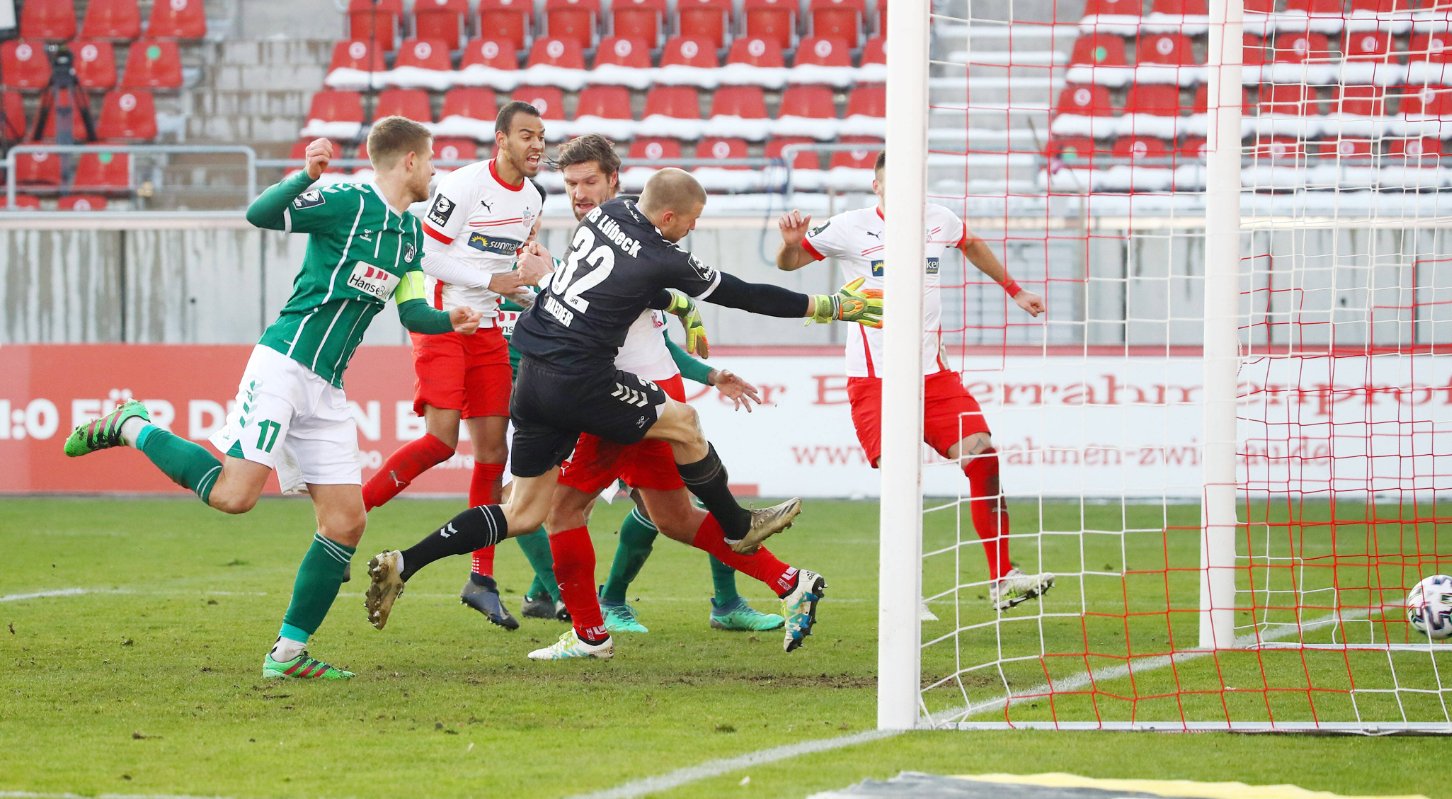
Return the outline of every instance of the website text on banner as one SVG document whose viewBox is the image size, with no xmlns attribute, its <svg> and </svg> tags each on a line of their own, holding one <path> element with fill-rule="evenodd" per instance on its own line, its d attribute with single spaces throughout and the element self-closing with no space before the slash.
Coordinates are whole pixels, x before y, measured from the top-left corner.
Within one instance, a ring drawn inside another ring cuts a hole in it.
<svg viewBox="0 0 1452 799">
<path fill-rule="evenodd" d="M 1201 491 L 1199 358 L 1089 357 L 1079 355 L 1004 361 L 999 369 L 965 372 L 964 383 L 985 408 L 1004 461 L 1004 484 L 1019 496 L 1164 496 L 1197 499 Z M 1377 356 L 1300 361 L 1272 360 L 1246 365 L 1239 390 L 1242 401 L 1275 409 L 1273 424 L 1240 425 L 1240 460 L 1273 467 L 1267 485 L 1253 487 L 1272 492 L 1323 492 L 1340 486 L 1336 478 L 1379 492 L 1410 489 L 1406 475 L 1448 473 L 1452 465 L 1432 455 L 1431 438 L 1452 433 L 1452 359 L 1423 360 L 1412 375 L 1409 358 Z M 144 400 L 159 424 L 201 443 L 222 423 L 236 390 L 236 375 L 250 348 L 243 346 L 36 345 L 0 348 L 0 367 L 9 378 L 0 389 L 0 492 L 173 492 L 175 487 L 151 470 L 121 470 L 63 457 L 60 444 L 73 426 L 94 418 L 127 396 Z M 768 496 L 876 497 L 879 477 L 867 464 L 852 430 L 839 354 L 798 356 L 717 356 L 712 364 L 734 371 L 759 386 L 768 405 L 749 415 L 735 412 L 710 389 L 694 385 L 691 398 L 708 429 L 737 431 L 717 444 L 733 468 L 733 482 Z M 422 420 L 412 413 L 413 369 L 404 347 L 361 348 L 345 387 L 358 423 L 365 481 L 387 453 L 422 434 Z M 467 494 L 471 454 L 463 444 L 459 455 L 416 481 L 412 494 Z M 929 495 L 953 496 L 959 474 L 954 469 L 928 469 L 924 488 Z M 1423 406 L 1423 418 L 1448 419 L 1447 425 L 1398 425 L 1410 408 Z M 1369 436 L 1370 428 L 1408 427 L 1394 436 Z"/>
</svg>

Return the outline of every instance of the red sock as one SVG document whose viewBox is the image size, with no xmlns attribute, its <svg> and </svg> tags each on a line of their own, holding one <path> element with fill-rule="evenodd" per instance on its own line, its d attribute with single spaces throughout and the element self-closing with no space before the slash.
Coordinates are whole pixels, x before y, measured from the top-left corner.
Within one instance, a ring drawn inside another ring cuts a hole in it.
<svg viewBox="0 0 1452 799">
<path fill-rule="evenodd" d="M 763 547 L 750 555 L 742 555 L 735 552 L 725 543 L 723 530 L 714 516 L 708 514 L 693 538 L 692 546 L 707 552 L 735 570 L 763 582 L 779 596 L 783 596 L 796 586 L 797 569 L 782 562 Z"/>
<path fill-rule="evenodd" d="M 556 576 L 562 599 L 572 618 L 575 632 L 582 640 L 598 642 L 608 637 L 595 588 L 596 555 L 587 528 L 579 527 L 551 534 L 549 538 Z"/>
<path fill-rule="evenodd" d="M 501 490 L 501 482 L 504 465 L 497 463 L 483 463 L 476 461 L 473 470 L 469 495 L 469 502 L 471 506 L 498 504 Z M 493 572 L 495 547 L 486 547 L 475 551 L 473 555 L 472 572 L 476 574 L 492 576 Z"/>
<path fill-rule="evenodd" d="M 999 477 L 999 461 L 996 449 L 990 448 L 981 455 L 970 459 L 963 468 L 970 485 L 971 498 L 970 503 L 973 526 L 984 547 L 991 580 L 998 580 L 1011 568 L 1009 556 L 1009 517 L 1005 500 L 1001 492 Z"/>
<path fill-rule="evenodd" d="M 422 473 L 451 457 L 454 453 L 453 448 L 431 434 L 427 434 L 401 447 L 389 456 L 380 469 L 362 488 L 366 511 L 387 503 Z"/>
</svg>

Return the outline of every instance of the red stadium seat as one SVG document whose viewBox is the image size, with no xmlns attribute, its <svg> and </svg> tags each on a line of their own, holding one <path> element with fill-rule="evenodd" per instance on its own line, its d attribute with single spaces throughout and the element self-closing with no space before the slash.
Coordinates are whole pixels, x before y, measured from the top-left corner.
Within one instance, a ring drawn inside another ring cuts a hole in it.
<svg viewBox="0 0 1452 799">
<path fill-rule="evenodd" d="M 644 116 L 654 115 L 682 119 L 700 119 L 699 91 L 693 86 L 655 86 L 647 93 Z"/>
<path fill-rule="evenodd" d="M 103 100 L 100 118 L 97 124 L 97 136 L 102 139 L 115 140 L 151 141 L 157 137 L 156 116 L 153 97 L 149 91 L 141 90 L 119 89 L 108 93 Z"/>
<path fill-rule="evenodd" d="M 368 40 L 346 40 L 335 43 L 328 68 L 329 72 L 339 69 L 350 69 L 368 72 L 377 72 L 386 69 L 383 55 L 378 49 L 371 47 Z"/>
<path fill-rule="evenodd" d="M 856 86 L 849 95 L 846 112 L 847 116 L 864 116 L 880 118 L 886 118 L 886 86 L 881 84 Z"/>
<path fill-rule="evenodd" d="M 744 28 L 747 36 L 771 40 L 784 49 L 791 48 L 796 40 L 796 16 L 799 5 L 798 0 L 743 0 Z"/>
<path fill-rule="evenodd" d="M 547 33 L 550 37 L 566 41 L 581 49 L 592 47 L 595 41 L 596 21 L 600 13 L 600 0 L 547 0 L 545 7 Z"/>
<path fill-rule="evenodd" d="M 587 116 L 609 119 L 632 119 L 630 90 L 623 86 L 609 86 L 593 85 L 585 88 L 579 93 L 576 110 L 574 115 L 576 119 Z"/>
<path fill-rule="evenodd" d="M 1394 138 L 1387 140 L 1387 158 L 1407 162 L 1407 165 L 1420 166 L 1439 166 L 1444 154 L 1445 143 L 1439 138 L 1426 137 L 1409 139 L 1401 138 Z"/>
<path fill-rule="evenodd" d="M 122 88 L 181 89 L 183 80 L 181 58 L 177 42 L 173 40 L 136 40 L 129 46 L 126 71 L 121 84 Z"/>
<path fill-rule="evenodd" d="M 885 39 L 887 28 L 887 12 L 888 0 L 877 0 L 877 26 L 874 36 Z"/>
<path fill-rule="evenodd" d="M 493 120 L 497 115 L 499 107 L 495 93 L 492 89 L 485 87 L 456 87 L 445 93 L 440 118 L 444 119 L 453 116 L 484 120 Z"/>
<path fill-rule="evenodd" d="M 1316 92 L 1311 86 L 1300 84 L 1275 84 L 1263 87 L 1259 106 L 1261 114 L 1273 114 L 1303 116 L 1320 116 L 1320 103 Z"/>
<path fill-rule="evenodd" d="M 804 137 L 778 137 L 770 140 L 765 147 L 764 156 L 768 158 L 780 159 L 785 157 L 784 151 L 786 147 L 793 145 L 814 145 L 818 143 L 814 140 Z M 822 166 L 820 151 L 812 149 L 802 149 L 794 152 L 791 158 L 790 167 L 795 170 L 820 170 Z"/>
<path fill-rule="evenodd" d="M 130 192 L 133 185 L 130 154 L 105 151 L 84 152 L 78 159 L 76 169 L 71 182 L 71 188 L 78 191 L 114 194 Z M 335 155 L 342 155 L 341 150 L 335 150 Z"/>
<path fill-rule="evenodd" d="M 695 157 L 699 159 L 710 159 L 718 161 L 729 159 L 746 159 L 749 155 L 749 145 L 743 138 L 709 137 L 700 140 L 696 146 Z M 718 168 L 739 169 L 755 169 L 755 167 L 747 167 L 737 164 L 715 164 Z"/>
<path fill-rule="evenodd" d="M 141 33 L 141 16 L 137 0 L 92 0 L 87 5 L 80 31 L 80 38 L 94 39 L 131 40 L 139 37 Z"/>
<path fill-rule="evenodd" d="M 711 106 L 711 116 L 739 117 L 745 119 L 767 119 L 765 96 L 762 87 L 755 85 L 721 87 L 713 94 Z"/>
<path fill-rule="evenodd" d="M 667 0 L 614 0 L 611 13 L 612 21 L 611 29 L 613 37 L 642 41 L 652 48 L 659 44 L 664 30 L 664 18 L 667 11 Z"/>
<path fill-rule="evenodd" d="M 401 32 L 401 20 L 403 12 L 403 0 L 350 0 L 348 10 L 349 39 L 371 41 L 381 52 L 388 52 L 394 50 Z M 157 3 L 158 7 L 165 4 Z"/>
<path fill-rule="evenodd" d="M 719 49 L 725 46 L 727 32 L 730 28 L 730 18 L 732 10 L 732 0 L 677 0 L 677 31 L 684 36 L 704 39 L 712 43 L 713 48 Z"/>
<path fill-rule="evenodd" d="M 111 42 L 105 40 L 87 41 L 77 40 L 70 45 L 74 58 L 74 67 L 78 84 L 89 91 L 97 92 L 109 90 L 116 86 L 118 79 L 114 50 Z"/>
<path fill-rule="evenodd" d="M 819 119 L 837 119 L 833 90 L 829 86 L 790 86 L 782 93 L 778 116 L 792 116 Z"/>
<path fill-rule="evenodd" d="M 422 89 L 390 88 L 379 93 L 374 111 L 374 120 L 393 115 L 402 116 L 415 121 L 426 123 L 433 122 L 433 117 L 428 92 Z"/>
<path fill-rule="evenodd" d="M 707 39 L 679 36 L 669 39 L 665 46 L 661 58 L 661 67 L 678 66 L 687 66 L 708 69 L 713 69 L 720 66 L 716 50 Z"/>
<path fill-rule="evenodd" d="M 1183 157 L 1202 161 L 1206 159 L 1207 155 L 1208 140 L 1204 137 L 1188 137 L 1181 144 L 1178 149 L 1179 154 Z"/>
<path fill-rule="evenodd" d="M 454 137 L 456 138 L 438 138 L 433 141 L 433 156 L 435 160 L 444 161 L 473 161 L 478 159 L 478 144 L 472 139 Z"/>
<path fill-rule="evenodd" d="M 1396 63 L 1398 59 L 1392 53 L 1393 35 L 1390 31 L 1346 31 L 1343 46 L 1344 58 L 1349 61 L 1369 61 L 1387 63 Z"/>
<path fill-rule="evenodd" d="M 1178 84 L 1161 85 L 1157 84 L 1137 84 L 1130 87 L 1126 95 L 1124 114 L 1146 114 L 1156 116 L 1177 116 L 1181 113 L 1180 88 Z"/>
<path fill-rule="evenodd" d="M 15 153 L 15 180 L 18 185 L 24 187 L 58 187 L 62 181 L 62 156 L 53 152 Z"/>
<path fill-rule="evenodd" d="M 1141 0 L 1087 0 L 1084 7 L 1083 16 L 1087 18 L 1101 16 L 1140 17 L 1143 13 Z"/>
<path fill-rule="evenodd" d="M 419 69 L 448 72 L 453 70 L 449 52 L 451 46 L 443 40 L 429 40 L 410 38 L 401 42 L 395 61 L 395 67 L 411 67 Z"/>
<path fill-rule="evenodd" d="M 1334 158 L 1342 160 L 1362 161 L 1371 160 L 1374 155 L 1374 144 L 1369 138 L 1341 137 L 1311 142 L 1308 148 L 1308 154 L 1324 158 Z"/>
<path fill-rule="evenodd" d="M 1294 138 L 1277 136 L 1257 137 L 1251 150 L 1253 157 L 1259 160 L 1290 166 L 1299 161 L 1305 154 L 1305 148 L 1302 142 Z"/>
<path fill-rule="evenodd" d="M 809 12 L 812 23 L 812 36 L 817 37 L 844 40 L 851 48 L 856 48 L 862 39 L 863 19 L 867 10 L 865 0 L 810 0 Z"/>
<path fill-rule="evenodd" d="M 311 138 L 304 138 L 295 142 L 291 147 L 288 160 L 301 164 L 305 159 L 306 148 L 315 139 Z M 345 156 L 344 148 L 341 143 L 335 140 L 330 140 L 333 147 L 333 160 L 325 171 L 329 173 L 340 173 L 344 171 L 336 162 Z"/>
<path fill-rule="evenodd" d="M 17 39 L 0 43 L 0 85 L 6 88 L 24 90 L 39 90 L 49 85 L 52 69 L 43 41 L 35 40 Z"/>
<path fill-rule="evenodd" d="M 863 47 L 860 66 L 865 66 L 873 64 L 886 65 L 885 42 L 885 37 L 878 36 L 867 40 Z"/>
<path fill-rule="evenodd" d="M 1265 62 L 1265 43 L 1262 37 L 1251 34 L 1244 34 L 1243 39 L 1244 43 L 1242 57 L 1244 66 L 1262 66 Z"/>
<path fill-rule="evenodd" d="M 21 140 L 25 136 L 29 126 L 22 97 L 18 92 L 0 90 L 0 139 L 13 142 Z"/>
<path fill-rule="evenodd" d="M 6 193 L 0 191 L 0 209 L 7 209 L 17 211 L 36 211 L 41 210 L 41 203 L 39 198 L 33 195 L 23 194 L 15 194 L 15 204 L 12 206 L 8 205 Z"/>
<path fill-rule="evenodd" d="M 533 26 L 533 12 L 534 0 L 479 0 L 478 11 L 480 17 L 478 30 L 483 38 L 509 42 L 516 51 L 524 49 L 530 38 L 530 32 Z"/>
<path fill-rule="evenodd" d="M 1131 161 L 1138 161 L 1144 159 L 1169 159 L 1174 148 L 1161 138 L 1142 136 L 1126 136 L 1116 140 L 1113 146 L 1112 153 L 1114 157 Z"/>
<path fill-rule="evenodd" d="M 1433 33 L 1413 33 L 1409 39 L 1408 56 L 1409 61 L 1422 61 L 1434 63 L 1452 63 L 1452 30 Z"/>
<path fill-rule="evenodd" d="M 1069 85 L 1061 91 L 1056 108 L 1056 113 L 1089 116 L 1112 116 L 1115 112 L 1108 88 L 1101 86 L 1077 86 Z"/>
<path fill-rule="evenodd" d="M 1362 14 L 1379 15 L 1389 15 L 1407 12 L 1410 4 L 1405 0 L 1350 0 L 1350 11 L 1352 15 Z"/>
<path fill-rule="evenodd" d="M 364 120 L 361 93 L 353 91 L 324 89 L 314 94 L 311 101 L 307 119 L 328 122 L 344 122 L 361 124 Z"/>
<path fill-rule="evenodd" d="M 57 210 L 83 212 L 106 210 L 107 200 L 104 196 L 97 194 L 69 194 L 58 199 Z"/>
<path fill-rule="evenodd" d="M 1400 115 L 1408 117 L 1424 117 L 1447 118 L 1452 117 L 1452 86 L 1440 85 L 1426 85 L 1424 86 L 1409 86 L 1402 89 L 1400 104 Z"/>
<path fill-rule="evenodd" d="M 796 52 L 794 66 L 811 65 L 833 67 L 852 67 L 850 48 L 845 40 L 813 37 L 802 40 Z"/>
<path fill-rule="evenodd" d="M 842 137 L 838 143 L 849 145 L 861 145 L 850 150 L 841 150 L 832 152 L 829 163 L 829 169 L 847 168 L 852 169 L 871 170 L 875 164 L 877 156 L 883 147 L 883 142 L 879 139 L 863 137 Z"/>
<path fill-rule="evenodd" d="M 207 29 L 204 0 L 154 0 L 146 34 L 151 38 L 171 38 L 193 40 L 203 39 L 206 35 Z M 382 0 L 384 6 L 395 0 Z"/>
<path fill-rule="evenodd" d="M 1127 66 L 1125 39 L 1121 36 L 1103 33 L 1092 33 L 1086 35 L 1082 35 L 1076 40 L 1070 55 L 1070 66 Z"/>
<path fill-rule="evenodd" d="M 740 64 L 768 68 L 785 68 L 783 49 L 779 43 L 772 39 L 754 38 L 738 38 L 733 42 L 726 60 L 726 64 Z"/>
<path fill-rule="evenodd" d="M 1288 63 L 1325 62 L 1332 60 L 1333 56 L 1327 36 L 1317 33 L 1286 33 L 1276 36 L 1272 50 L 1272 61 L 1276 63 Z"/>
<path fill-rule="evenodd" d="M 441 41 L 451 50 L 458 48 L 464 40 L 465 20 L 469 12 L 469 0 L 415 0 L 413 12 L 414 24 L 414 36 L 419 39 Z"/>
<path fill-rule="evenodd" d="M 73 0 L 28 0 L 20 5 L 19 31 L 21 38 L 60 41 L 73 39 L 77 32 L 77 23 Z"/>
<path fill-rule="evenodd" d="M 570 39 L 549 37 L 537 39 L 530 50 L 525 67 L 542 66 L 552 66 L 561 68 L 582 70 L 586 68 L 583 51 L 577 43 Z"/>
<path fill-rule="evenodd" d="M 1244 9 L 1245 13 L 1260 13 L 1267 14 L 1274 13 L 1275 9 L 1275 0 L 1245 0 Z"/>
<path fill-rule="evenodd" d="M 1168 16 L 1207 16 L 1209 12 L 1208 7 L 1208 0 L 1153 0 L 1151 7 L 1151 12 Z"/>
<path fill-rule="evenodd" d="M 1198 114 L 1208 114 L 1208 85 L 1200 84 L 1196 89 L 1191 113 Z M 1242 89 L 1242 113 L 1244 117 L 1254 116 L 1256 105 L 1252 100 L 1249 89 Z"/>
<path fill-rule="evenodd" d="M 540 113 L 543 121 L 565 121 L 563 93 L 558 87 L 526 87 L 517 88 L 510 99 L 532 104 Z"/>
<path fill-rule="evenodd" d="M 353 159 L 364 162 L 371 162 L 367 145 L 366 138 L 357 144 L 353 155 Z"/>
<path fill-rule="evenodd" d="M 609 37 L 601 41 L 597 49 L 594 67 L 609 65 L 635 69 L 649 69 L 652 65 L 650 57 L 650 46 L 643 40 L 618 37 Z"/>
<path fill-rule="evenodd" d="M 1345 13 L 1343 0 L 1287 0 L 1285 10 L 1289 11 L 1328 16 L 1343 17 Z"/>
<path fill-rule="evenodd" d="M 628 158 L 638 160 L 645 160 L 653 162 L 651 166 L 660 167 L 672 165 L 672 161 L 680 159 L 683 151 L 682 144 L 679 140 L 670 138 L 647 137 L 634 139 L 629 149 Z"/>
<path fill-rule="evenodd" d="M 485 38 L 471 40 L 465 47 L 461 60 L 461 69 L 476 65 L 501 70 L 517 70 L 519 66 L 515 48 L 512 40 L 506 39 Z"/>
<path fill-rule="evenodd" d="M 1136 50 L 1136 61 L 1141 64 L 1156 64 L 1180 66 L 1194 66 L 1196 61 L 1189 37 L 1183 34 L 1154 33 L 1142 35 L 1137 41 Z"/>
<path fill-rule="evenodd" d="M 1333 107 L 1334 112 L 1349 115 L 1380 117 L 1386 114 L 1385 88 L 1379 86 L 1367 85 L 1342 85 L 1337 89 Z"/>
</svg>

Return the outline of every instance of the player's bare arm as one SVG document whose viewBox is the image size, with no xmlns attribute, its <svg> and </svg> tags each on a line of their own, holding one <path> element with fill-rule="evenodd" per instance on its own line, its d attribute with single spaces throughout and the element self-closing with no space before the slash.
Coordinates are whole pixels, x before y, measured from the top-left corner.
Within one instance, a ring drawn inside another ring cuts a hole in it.
<svg viewBox="0 0 1452 799">
<path fill-rule="evenodd" d="M 810 228 L 811 216 L 802 214 L 799 210 L 794 209 L 780 216 L 778 223 L 783 241 L 776 258 L 777 267 L 783 271 L 794 271 L 817 260 L 804 246 L 805 238 Z"/>
<path fill-rule="evenodd" d="M 1008 273 L 1007 269 L 983 240 L 970 232 L 965 232 L 964 239 L 959 248 L 969 262 L 985 275 L 1004 288 L 1017 305 L 1035 318 L 1046 311 L 1046 306 L 1042 296 L 1019 286 Z"/>
</svg>

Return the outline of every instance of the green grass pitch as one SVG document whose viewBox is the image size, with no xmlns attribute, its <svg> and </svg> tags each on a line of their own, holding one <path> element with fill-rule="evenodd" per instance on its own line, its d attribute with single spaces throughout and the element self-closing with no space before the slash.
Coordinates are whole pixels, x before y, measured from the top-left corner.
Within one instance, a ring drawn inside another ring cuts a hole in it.
<svg viewBox="0 0 1452 799">
<path fill-rule="evenodd" d="M 875 722 L 877 504 L 809 500 L 803 518 L 772 547 L 787 561 L 823 572 L 830 583 L 817 634 L 796 654 L 783 654 L 780 634 L 730 634 L 707 628 L 709 577 L 705 555 L 662 538 L 630 596 L 650 634 L 619 637 L 614 661 L 538 664 L 523 655 L 557 636 L 564 625 L 529 619 L 513 634 L 491 626 L 456 600 L 468 560 L 437 563 L 413 581 L 384 632 L 365 621 L 359 578 L 348 584 L 312 645 L 313 654 L 358 672 L 351 683 L 265 683 L 258 677 L 312 529 L 308 502 L 268 499 L 247 516 L 225 517 L 186 499 L 153 500 L 6 498 L 0 506 L 0 792 L 255 797 L 572 796 L 760 749 L 869 730 Z M 1063 580 L 1039 613 L 1032 603 L 1015 611 L 1010 623 L 994 624 L 976 588 L 932 603 L 941 621 L 924 625 L 925 639 L 963 628 L 960 660 L 949 645 L 927 649 L 924 679 L 946 681 L 926 696 L 934 711 L 989 698 L 1005 684 L 1026 691 L 1051 676 L 1069 686 L 1086 668 L 1110 668 L 1128 652 L 1151 657 L 1175 640 L 1194 641 L 1195 574 L 1163 568 L 1196 562 L 1194 538 L 1149 531 L 1195 525 L 1196 508 L 1135 507 L 1014 503 L 1017 561 L 1087 575 Z M 661 796 L 795 797 L 909 770 L 948 774 L 1066 771 L 1090 776 L 1284 783 L 1345 794 L 1452 795 L 1440 770 L 1450 741 L 1439 737 L 1392 738 L 1012 731 L 925 731 L 725 773 L 677 787 Z M 1433 654 L 1328 656 L 1269 653 L 1150 669 L 1047 701 L 1015 703 L 1014 719 L 1179 717 L 1176 702 L 1209 721 L 1222 706 L 1241 719 L 1270 708 L 1277 718 L 1352 718 L 1349 694 L 1331 689 L 1350 670 L 1372 690 L 1355 701 L 1363 716 L 1441 718 L 1451 647 Z M 1316 523 L 1327 507 L 1269 511 L 1253 535 L 1277 558 L 1296 547 L 1311 563 L 1261 574 L 1272 598 L 1294 576 L 1306 590 L 1340 590 L 1349 605 L 1363 605 L 1409 570 L 1452 569 L 1452 560 L 1407 563 L 1361 555 L 1421 536 L 1420 551 L 1438 553 L 1436 525 L 1342 525 L 1333 537 Z M 409 544 L 457 510 L 457 502 L 399 500 L 373 514 L 354 571 L 377 549 Z M 984 579 L 978 544 L 952 549 L 958 519 L 945 512 L 929 514 L 927 548 L 948 548 L 924 565 L 928 592 Z M 516 609 L 529 574 L 517 546 L 504 544 L 496 567 L 509 604 Z M 1378 614 L 1311 633 L 1357 640 L 1406 634 Z M 592 526 L 603 580 L 624 506 L 599 507 Z M 768 591 L 742 578 L 743 591 L 760 609 L 775 607 Z M 1097 654 L 1038 662 L 1040 642 L 1051 650 Z M 1003 652 L 1005 668 L 969 670 Z M 1273 611 L 1264 629 L 1276 630 L 1288 611 Z M 27 599 L 16 595 L 67 590 L 84 592 Z M 1394 675 L 1401 692 L 1380 692 Z M 1324 566 L 1332 553 L 1345 568 Z"/>
</svg>

